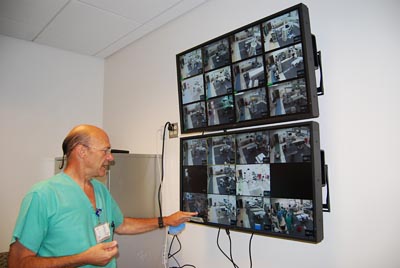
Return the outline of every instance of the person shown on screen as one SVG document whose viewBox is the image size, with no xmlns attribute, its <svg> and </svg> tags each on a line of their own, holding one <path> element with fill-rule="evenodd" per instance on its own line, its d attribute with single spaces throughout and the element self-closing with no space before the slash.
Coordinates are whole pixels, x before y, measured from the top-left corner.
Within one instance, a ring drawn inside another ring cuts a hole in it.
<svg viewBox="0 0 400 268">
<path fill-rule="evenodd" d="M 115 257 L 118 252 L 118 243 L 112 239 L 114 232 L 118 234 L 136 234 L 150 231 L 163 226 L 176 226 L 187 221 L 198 213 L 178 211 L 166 217 L 142 219 L 124 217 L 119 207 L 104 185 L 100 182 L 91 178 L 104 176 L 110 163 L 114 159 L 110 150 L 111 146 L 107 134 L 100 128 L 89 125 L 79 125 L 71 130 L 63 142 L 62 147 L 67 160 L 65 170 L 49 179 L 41 182 L 33 186 L 23 199 L 11 241 L 8 261 L 10 268 L 21 267 L 116 267 Z"/>
</svg>

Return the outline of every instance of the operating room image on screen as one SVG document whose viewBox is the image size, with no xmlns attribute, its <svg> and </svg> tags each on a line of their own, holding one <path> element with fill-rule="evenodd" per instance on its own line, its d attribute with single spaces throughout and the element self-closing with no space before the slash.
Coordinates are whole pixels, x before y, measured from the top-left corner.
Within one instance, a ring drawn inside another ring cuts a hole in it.
<svg viewBox="0 0 400 268">
<path fill-rule="evenodd" d="M 199 139 L 195 139 L 187 140 L 183 141 L 183 163 L 185 166 L 198 165 L 207 165 L 207 142 L 205 138 L 201 138 Z"/>
<path fill-rule="evenodd" d="M 205 74 L 205 78 L 206 92 L 207 99 L 210 98 L 223 95 L 228 94 L 232 92 L 231 71 L 230 66 L 229 66 L 211 71 Z"/>
<path fill-rule="evenodd" d="M 236 117 L 238 122 L 243 121 L 255 119 L 261 119 L 268 116 L 268 106 L 266 92 L 264 87 L 260 87 L 262 88 L 257 88 L 245 91 L 241 91 L 235 94 L 235 98 L 236 106 L 235 104 L 236 112 Z"/>
<path fill-rule="evenodd" d="M 226 124 L 235 122 L 235 114 L 233 96 L 231 95 L 224 95 L 216 98 L 208 99 L 207 103 L 208 119 L 208 126 Z"/>
<path fill-rule="evenodd" d="M 297 44 L 292 46 L 287 47 L 268 53 L 265 56 L 267 77 L 268 77 L 268 82 L 267 82 L 269 86 L 280 82 L 295 78 L 299 78 L 304 76 L 304 72 L 303 53 L 301 44 Z"/>
<path fill-rule="evenodd" d="M 272 50 L 287 46 L 301 41 L 300 19 L 299 18 L 298 10 L 294 10 L 285 14 L 275 18 L 267 21 L 262 24 L 262 29 L 264 37 L 264 47 L 266 52 Z"/>
<path fill-rule="evenodd" d="M 269 217 L 270 205 L 270 198 L 259 197 L 247 196 L 238 196 L 237 199 L 238 208 L 237 217 L 237 227 L 248 228 L 255 230 L 271 230 L 271 221 Z"/>
<path fill-rule="evenodd" d="M 262 48 L 261 33 L 259 24 L 239 32 L 235 34 L 230 37 L 232 56 L 232 62 L 234 62 L 258 55 L 263 52 Z"/>
<path fill-rule="evenodd" d="M 181 80 L 186 79 L 186 78 L 195 76 L 203 72 L 202 54 L 201 49 L 197 49 L 183 55 L 179 57 L 180 79 Z"/>
<path fill-rule="evenodd" d="M 271 212 L 270 216 L 272 223 L 272 231 L 277 233 L 281 233 L 288 234 L 295 236 L 313 236 L 314 234 L 313 204 L 311 200 L 293 199 L 271 198 Z"/>
<path fill-rule="evenodd" d="M 258 196 L 270 196 L 271 187 L 270 168 L 270 164 L 249 164 L 247 165 L 236 165 L 236 178 L 237 184 L 236 189 L 237 195 Z"/>
<path fill-rule="evenodd" d="M 208 222 L 215 223 L 225 225 L 236 225 L 236 196 L 232 195 L 227 195 L 207 194 L 209 207 L 208 212 Z"/>
<path fill-rule="evenodd" d="M 207 192 L 211 194 L 234 195 L 236 194 L 236 182 L 235 165 L 214 165 L 208 167 L 208 188 Z"/>
<path fill-rule="evenodd" d="M 221 136 L 211 137 L 207 139 L 208 149 L 207 151 L 208 155 L 208 165 L 234 164 L 235 164 L 236 151 L 235 140 L 234 135 L 227 135 L 225 136 Z"/>
<path fill-rule="evenodd" d="M 203 127 L 207 125 L 206 111 L 205 106 L 205 102 L 201 101 L 183 106 L 183 111 L 184 129 L 190 129 Z"/>
<path fill-rule="evenodd" d="M 270 132 L 271 138 L 271 163 L 280 163 L 303 162 L 307 162 L 311 161 L 310 129 L 307 127 L 295 127 L 293 128 L 288 128 L 284 129 L 274 130 Z"/>
<path fill-rule="evenodd" d="M 183 203 L 182 201 L 184 211 L 195 212 L 199 213 L 196 216 L 191 218 L 192 221 L 203 222 L 207 222 L 208 220 L 208 203 L 207 194 L 198 193 L 184 192 L 183 195 Z"/>
<path fill-rule="evenodd" d="M 269 98 L 270 106 L 270 116 L 276 116 L 289 114 L 302 113 L 307 112 L 308 110 L 307 88 L 304 79 L 298 79 L 287 82 L 273 85 L 268 88 L 270 94 Z"/>
<path fill-rule="evenodd" d="M 237 155 L 236 160 L 237 164 L 253 164 L 270 163 L 270 152 L 271 151 L 270 144 L 270 137 L 268 131 L 255 131 L 253 132 L 240 133 L 236 134 L 236 141 Z"/>
<path fill-rule="evenodd" d="M 207 71 L 227 65 L 230 63 L 230 59 L 229 42 L 227 38 L 225 38 L 217 41 L 204 47 L 203 54 L 204 52 L 204 71 L 207 72 Z"/>
<path fill-rule="evenodd" d="M 203 76 L 199 75 L 185 80 L 181 82 L 182 86 L 181 85 L 182 95 L 182 103 L 185 104 L 190 103 L 195 101 L 204 100 L 205 98 L 204 93 L 204 89 Z"/>
<path fill-rule="evenodd" d="M 255 87 L 260 87 L 265 84 L 265 80 L 264 65 L 263 60 L 261 56 L 253 58 L 251 58 L 237 63 L 233 65 L 233 83 L 235 91 L 240 91 Z"/>
</svg>

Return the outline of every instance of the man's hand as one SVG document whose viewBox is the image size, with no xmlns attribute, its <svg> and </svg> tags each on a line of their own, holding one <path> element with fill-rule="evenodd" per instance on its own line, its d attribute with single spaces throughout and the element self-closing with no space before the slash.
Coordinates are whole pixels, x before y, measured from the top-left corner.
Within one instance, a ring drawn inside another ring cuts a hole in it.
<svg viewBox="0 0 400 268">
<path fill-rule="evenodd" d="M 117 241 L 113 241 L 111 242 L 107 242 L 98 244 L 90 248 L 86 251 L 81 254 L 84 256 L 82 256 L 86 263 L 89 263 L 93 265 L 104 266 L 111 261 L 113 257 L 115 257 L 118 253 L 118 248 Z"/>
<path fill-rule="evenodd" d="M 114 230 L 118 234 L 137 234 L 146 232 L 154 230 L 159 228 L 158 218 L 132 218 L 126 217 L 121 225 L 120 225 Z M 163 221 L 165 226 L 177 226 L 185 222 L 189 221 L 191 217 L 195 216 L 199 213 L 195 212 L 188 212 L 178 211 L 168 216 L 164 216 Z"/>
<path fill-rule="evenodd" d="M 195 212 L 188 212 L 178 211 L 164 218 L 164 221 L 165 225 L 170 226 L 176 226 L 185 222 L 189 221 L 191 217 L 195 216 L 199 213 Z"/>
<path fill-rule="evenodd" d="M 75 267 L 87 265 L 93 265 L 104 266 L 111 261 L 114 256 L 118 254 L 118 247 L 116 241 L 98 244 L 81 253 L 69 256 L 53 257 L 40 257 L 36 255 L 36 253 L 28 249 L 17 240 L 10 247 L 8 266 L 11 268 L 25 268 L 36 267 L 47 268 L 70 267 Z"/>
</svg>

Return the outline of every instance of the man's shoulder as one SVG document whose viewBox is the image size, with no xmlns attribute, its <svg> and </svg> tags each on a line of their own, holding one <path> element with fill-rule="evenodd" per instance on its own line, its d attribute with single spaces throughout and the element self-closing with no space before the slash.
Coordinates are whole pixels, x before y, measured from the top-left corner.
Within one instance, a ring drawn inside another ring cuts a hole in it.
<svg viewBox="0 0 400 268">
<path fill-rule="evenodd" d="M 40 193 L 44 193 L 48 191 L 52 191 L 60 187 L 64 187 L 65 185 L 69 183 L 67 179 L 63 174 L 64 173 L 59 173 L 45 180 L 39 182 L 33 185 L 29 192 Z"/>
</svg>

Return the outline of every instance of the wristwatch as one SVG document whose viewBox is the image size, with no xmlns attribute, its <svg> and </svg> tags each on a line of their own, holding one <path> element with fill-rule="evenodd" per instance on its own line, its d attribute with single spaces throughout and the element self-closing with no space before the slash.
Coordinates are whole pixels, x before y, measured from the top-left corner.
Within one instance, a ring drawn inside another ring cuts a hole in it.
<svg viewBox="0 0 400 268">
<path fill-rule="evenodd" d="M 158 218 L 158 222 L 159 228 L 163 228 L 164 226 L 163 217 L 161 216 L 159 217 Z"/>
</svg>

